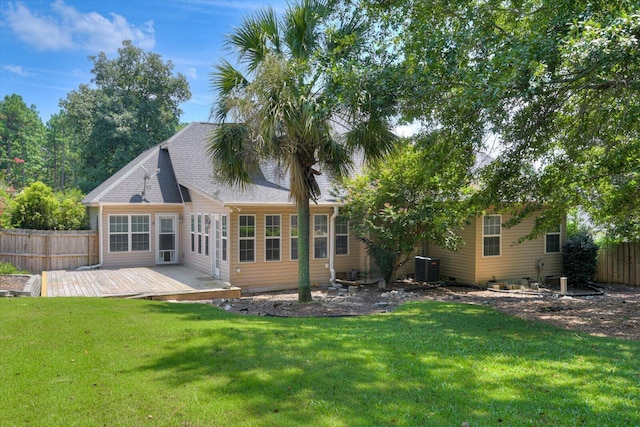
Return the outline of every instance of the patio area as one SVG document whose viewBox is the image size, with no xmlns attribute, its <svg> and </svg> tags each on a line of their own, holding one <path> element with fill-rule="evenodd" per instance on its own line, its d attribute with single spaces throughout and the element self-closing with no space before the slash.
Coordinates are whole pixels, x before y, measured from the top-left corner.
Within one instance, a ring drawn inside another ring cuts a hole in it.
<svg viewBox="0 0 640 427">
<path fill-rule="evenodd" d="M 202 273 L 180 265 L 163 266 L 66 271 L 62 270 L 54 271 L 43 271 L 42 276 L 42 284 L 41 297 L 101 297 L 140 298 L 158 300 L 195 300 L 240 298 L 241 289 Z"/>
</svg>

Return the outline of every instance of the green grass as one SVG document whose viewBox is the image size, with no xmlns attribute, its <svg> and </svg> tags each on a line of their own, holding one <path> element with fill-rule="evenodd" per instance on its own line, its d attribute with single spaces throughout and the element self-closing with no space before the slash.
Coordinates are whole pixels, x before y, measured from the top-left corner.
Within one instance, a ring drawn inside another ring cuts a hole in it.
<svg viewBox="0 0 640 427">
<path fill-rule="evenodd" d="M 206 305 L 106 299 L 38 298 L 0 299 L 0 425 L 89 426 L 116 425 L 233 426 L 458 426 L 465 420 L 473 426 L 640 426 L 640 342 L 598 338 L 515 319 L 484 307 L 431 302 L 410 304 L 391 314 L 354 318 L 293 319 L 246 317 L 229 314 Z"/>
</svg>

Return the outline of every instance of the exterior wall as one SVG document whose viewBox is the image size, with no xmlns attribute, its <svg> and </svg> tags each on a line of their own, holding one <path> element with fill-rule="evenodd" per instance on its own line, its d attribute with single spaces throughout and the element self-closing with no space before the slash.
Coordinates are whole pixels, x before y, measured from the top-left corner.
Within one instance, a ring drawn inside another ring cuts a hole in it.
<svg viewBox="0 0 640 427">
<path fill-rule="evenodd" d="M 544 263 L 544 268 L 541 272 L 541 280 L 547 275 L 560 275 L 562 270 L 561 261 L 561 253 L 545 254 L 545 235 L 516 245 L 517 240 L 528 233 L 534 227 L 535 217 L 529 217 L 519 224 L 511 228 L 502 227 L 501 244 L 501 256 L 483 256 L 483 241 L 482 218 L 478 217 L 476 230 L 476 252 L 477 266 L 475 283 L 484 285 L 488 281 L 492 279 L 516 279 L 525 278 L 538 279 L 538 273 L 536 269 L 536 262 L 541 259 Z M 561 223 L 560 246 L 566 241 L 566 222 Z M 508 221 L 511 217 L 507 215 L 502 215 L 502 223 Z"/>
<path fill-rule="evenodd" d="M 428 243 L 426 249 L 425 256 L 432 257 L 440 259 L 440 279 L 446 281 L 453 281 L 461 283 L 470 284 L 476 283 L 475 266 L 475 258 L 477 241 L 476 237 L 476 221 L 474 221 L 464 229 L 458 231 L 464 241 L 464 245 L 456 252 L 447 250 L 432 243 Z"/>
<path fill-rule="evenodd" d="M 202 224 L 203 230 L 203 248 L 201 252 L 191 250 L 191 214 L 201 214 L 205 215 L 213 214 L 228 215 L 228 221 L 230 218 L 230 210 L 211 200 L 192 191 L 190 194 L 191 199 L 191 203 L 185 203 L 183 215 L 183 219 L 180 224 L 181 246 L 181 264 L 202 272 L 207 276 L 211 276 L 213 272 L 214 253 L 213 249 L 214 239 L 214 228 L 212 225 L 205 229 L 205 223 Z M 220 268 L 220 278 L 225 281 L 229 281 L 230 275 L 230 260 L 228 256 L 226 261 L 221 259 Z M 205 240 L 205 235 L 209 235 L 209 251 L 207 256 L 204 248 Z M 231 242 L 231 235 L 228 235 L 227 241 Z M 229 243 L 226 248 L 229 254 Z"/>
<path fill-rule="evenodd" d="M 298 288 L 298 260 L 291 260 L 290 216 L 298 214 L 293 204 L 289 206 L 261 207 L 248 207 L 234 208 L 230 216 L 229 239 L 230 272 L 229 281 L 234 285 L 248 290 L 289 289 Z M 330 222 L 333 211 L 333 207 L 311 206 L 310 265 L 310 277 L 312 286 L 324 285 L 329 283 L 330 279 L 329 258 L 314 259 L 313 242 L 313 215 L 318 214 L 327 215 Z M 239 262 L 239 215 L 254 215 L 256 224 L 255 253 L 255 262 Z M 281 215 L 281 255 L 279 261 L 265 261 L 265 215 Z M 355 269 L 361 269 L 361 244 L 349 233 L 349 255 L 335 255 L 335 272 L 348 271 Z"/>
<path fill-rule="evenodd" d="M 155 222 L 156 214 L 179 214 L 182 210 L 182 205 L 177 204 L 173 205 L 154 205 L 132 204 L 130 205 L 105 205 L 103 208 L 102 217 L 103 235 L 101 252 L 103 256 L 103 265 L 106 267 L 119 267 L 150 266 L 156 264 L 157 247 L 156 236 L 156 226 Z M 150 227 L 150 247 L 149 251 L 110 252 L 109 247 L 109 215 L 144 215 L 146 214 L 150 215 L 151 224 Z M 178 245 L 182 236 L 178 232 Z"/>
</svg>

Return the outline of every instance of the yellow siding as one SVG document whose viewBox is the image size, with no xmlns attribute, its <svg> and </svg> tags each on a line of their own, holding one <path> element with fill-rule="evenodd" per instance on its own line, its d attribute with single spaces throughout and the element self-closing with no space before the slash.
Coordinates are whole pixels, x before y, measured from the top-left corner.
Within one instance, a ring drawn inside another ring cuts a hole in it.
<svg viewBox="0 0 640 427">
<path fill-rule="evenodd" d="M 544 269 L 541 273 L 542 278 L 546 275 L 559 275 L 561 271 L 561 254 L 545 254 L 545 236 L 543 235 L 536 239 L 523 242 L 519 244 L 515 244 L 519 238 L 530 232 L 534 225 L 535 218 L 531 217 L 526 219 L 521 223 L 511 228 L 502 228 L 501 245 L 501 256 L 483 257 L 483 240 L 482 220 L 480 216 L 476 233 L 477 244 L 476 249 L 477 266 L 475 283 L 483 284 L 492 279 L 515 279 L 526 278 L 537 279 L 538 273 L 536 269 L 537 260 L 544 260 Z M 565 240 L 565 224 L 563 223 L 561 229 L 561 247 Z M 502 223 L 507 222 L 511 217 L 507 215 L 502 215 Z"/>
<path fill-rule="evenodd" d="M 179 213 L 182 209 L 181 205 L 150 206 L 144 205 L 129 205 L 115 206 L 105 205 L 103 209 L 102 219 L 103 233 L 102 251 L 103 257 L 103 265 L 106 267 L 119 267 L 150 266 L 156 264 L 156 255 L 155 220 L 156 214 L 174 214 Z M 127 252 L 109 252 L 109 215 L 142 215 L 147 214 L 151 216 L 150 234 L 150 250 L 142 252 L 133 251 Z"/>
<path fill-rule="evenodd" d="M 476 225 L 475 221 L 462 230 L 458 231 L 464 242 L 464 244 L 459 250 L 455 252 L 444 249 L 432 243 L 428 244 L 425 256 L 432 257 L 440 259 L 440 279 L 446 281 L 454 281 L 461 283 L 472 284 L 476 282 L 475 273 L 475 264 L 476 242 L 475 234 Z"/>
</svg>

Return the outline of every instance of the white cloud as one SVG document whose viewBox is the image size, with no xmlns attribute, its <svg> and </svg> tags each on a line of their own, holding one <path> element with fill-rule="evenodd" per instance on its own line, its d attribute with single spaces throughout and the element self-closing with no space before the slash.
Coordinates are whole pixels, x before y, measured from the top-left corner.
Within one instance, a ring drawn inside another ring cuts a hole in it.
<svg viewBox="0 0 640 427">
<path fill-rule="evenodd" d="M 193 79 L 197 79 L 197 69 L 194 67 L 189 67 L 185 69 L 184 73 L 186 77 Z"/>
<path fill-rule="evenodd" d="M 50 50 L 54 51 L 65 50 L 84 50 L 94 53 L 101 51 L 108 53 L 114 52 L 122 45 L 122 41 L 127 39 L 143 49 L 151 49 L 155 44 L 155 33 L 152 21 L 148 21 L 140 27 L 130 24 L 123 16 L 113 13 L 106 17 L 96 12 L 83 13 L 72 7 L 65 4 L 63 0 L 56 0 L 51 6 L 52 13 L 48 15 L 34 13 L 22 3 L 10 4 L 7 14 L 8 24 L 20 39 L 42 51 Z"/>
<path fill-rule="evenodd" d="M 3 69 L 20 76 L 25 77 L 32 76 L 33 74 L 28 72 L 21 67 L 23 66 L 10 65 L 6 65 L 2 67 L 4 68 Z"/>
</svg>

